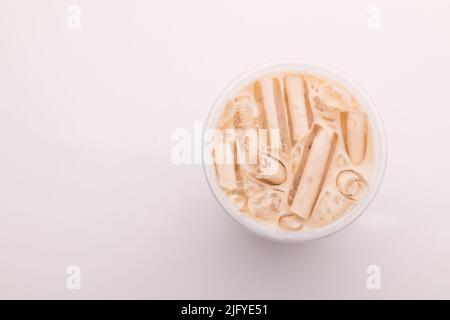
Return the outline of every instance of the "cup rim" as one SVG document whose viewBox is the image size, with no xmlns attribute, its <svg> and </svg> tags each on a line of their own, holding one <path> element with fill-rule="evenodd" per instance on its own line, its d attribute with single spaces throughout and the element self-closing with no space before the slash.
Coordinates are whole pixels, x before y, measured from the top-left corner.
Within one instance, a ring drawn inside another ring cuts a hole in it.
<svg viewBox="0 0 450 320">
<path fill-rule="evenodd" d="M 221 92 L 209 112 L 203 134 L 202 148 L 203 170 L 210 189 L 217 201 L 228 215 L 246 230 L 262 238 L 283 243 L 300 243 L 324 238 L 332 235 L 346 228 L 359 218 L 371 204 L 379 190 L 383 180 L 387 161 L 387 145 L 385 129 L 377 108 L 372 100 L 363 89 L 343 72 L 322 64 L 303 60 L 279 60 L 259 65 L 243 73 L 233 81 Z M 275 228 L 271 225 L 267 225 L 240 213 L 235 206 L 226 196 L 215 180 L 214 164 L 205 160 L 205 152 L 208 148 L 208 140 L 205 135 L 208 129 L 213 129 L 227 101 L 241 88 L 264 75 L 281 72 L 306 72 L 336 81 L 341 84 L 353 94 L 368 115 L 374 139 L 374 167 L 370 181 L 371 187 L 366 195 L 349 211 L 332 223 L 318 228 L 304 231 L 287 231 Z"/>
</svg>

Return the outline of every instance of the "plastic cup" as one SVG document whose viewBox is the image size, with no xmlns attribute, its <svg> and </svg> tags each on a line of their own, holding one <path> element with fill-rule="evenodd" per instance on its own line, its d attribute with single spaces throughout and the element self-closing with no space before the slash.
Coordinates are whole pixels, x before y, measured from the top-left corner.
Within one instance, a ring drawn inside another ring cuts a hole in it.
<svg viewBox="0 0 450 320">
<path fill-rule="evenodd" d="M 326 79 L 334 80 L 346 87 L 358 100 L 360 105 L 368 115 L 369 122 L 373 133 L 374 161 L 372 174 L 369 180 L 369 190 L 359 202 L 349 211 L 332 223 L 316 229 L 301 231 L 285 231 L 260 222 L 239 212 L 234 203 L 227 199 L 226 195 L 218 185 L 213 164 L 209 161 L 203 161 L 204 170 L 210 189 L 219 203 L 230 216 L 248 231 L 266 239 L 286 243 L 299 243 L 324 238 L 343 230 L 363 214 L 375 197 L 381 185 L 385 169 L 387 156 L 386 137 L 382 121 L 374 104 L 361 88 L 341 72 L 336 71 L 328 67 L 314 63 L 302 61 L 278 61 L 259 66 L 241 75 L 222 92 L 211 109 L 205 125 L 205 133 L 209 130 L 214 129 L 227 101 L 237 93 L 240 89 L 267 74 L 287 72 L 299 72 L 310 73 Z M 204 135 L 203 146 L 203 152 L 209 151 L 208 140 Z"/>
</svg>

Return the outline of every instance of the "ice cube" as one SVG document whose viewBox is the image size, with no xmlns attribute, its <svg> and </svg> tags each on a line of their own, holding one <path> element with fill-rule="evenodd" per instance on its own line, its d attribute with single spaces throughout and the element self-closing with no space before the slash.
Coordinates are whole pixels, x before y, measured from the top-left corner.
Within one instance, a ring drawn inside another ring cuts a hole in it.
<svg viewBox="0 0 450 320">
<path fill-rule="evenodd" d="M 250 199 L 248 204 L 249 208 L 257 217 L 266 218 L 279 213 L 281 208 L 281 204 L 282 198 L 278 192 L 270 191 L 256 196 Z"/>
<path fill-rule="evenodd" d="M 280 227 L 281 227 L 288 230 L 297 230 L 301 229 L 303 225 L 303 221 L 302 220 L 298 215 L 294 214 L 286 214 L 288 215 L 284 215 L 279 218 L 279 223 Z"/>
</svg>

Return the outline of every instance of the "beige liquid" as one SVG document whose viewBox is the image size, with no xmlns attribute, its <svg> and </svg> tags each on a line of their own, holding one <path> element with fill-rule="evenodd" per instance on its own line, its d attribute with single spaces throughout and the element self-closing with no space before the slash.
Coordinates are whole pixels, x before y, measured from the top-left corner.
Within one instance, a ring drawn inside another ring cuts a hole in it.
<svg viewBox="0 0 450 320">
<path fill-rule="evenodd" d="M 310 74 L 284 73 L 268 75 L 243 88 L 227 102 L 216 126 L 223 137 L 232 130 L 236 133 L 233 139 L 222 139 L 213 150 L 217 182 L 228 198 L 242 214 L 275 227 L 293 231 L 306 230 L 330 224 L 352 209 L 368 190 L 373 163 L 373 145 L 371 127 L 367 116 L 357 100 L 348 90 L 338 83 Z M 242 134 L 251 131 L 268 135 L 251 136 Z"/>
</svg>

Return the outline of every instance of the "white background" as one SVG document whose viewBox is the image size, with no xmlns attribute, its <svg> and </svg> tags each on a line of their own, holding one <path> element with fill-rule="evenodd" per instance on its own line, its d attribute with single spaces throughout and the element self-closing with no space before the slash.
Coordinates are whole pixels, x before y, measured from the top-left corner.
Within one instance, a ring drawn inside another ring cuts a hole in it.
<svg viewBox="0 0 450 320">
<path fill-rule="evenodd" d="M 450 298 L 450 196 L 448 192 L 450 154 L 448 147 L 450 112 L 449 98 L 450 70 L 450 2 L 445 0 L 411 1 L 195 1 L 49 1 L 0 0 L 0 298 L 298 298 Z M 216 97 L 232 79 L 250 68 L 274 59 L 310 59 L 342 70 L 363 87 L 376 103 L 386 126 L 389 154 L 385 179 L 376 200 L 356 223 L 334 237 L 302 245 L 282 245 L 263 240 L 245 232 L 222 211 L 208 188 L 200 165 L 175 165 L 170 161 L 171 133 L 178 128 L 192 129 L 194 119 L 204 121 Z M 78 264 L 82 271 L 82 289 L 76 292 L 66 289 L 66 266 Z M 382 290 L 366 289 L 366 267 L 372 264 L 381 266 Z M 66 26 L 68 4 L 81 6 L 81 30 L 69 30 Z M 381 10 L 381 30 L 371 30 L 366 27 L 369 5 L 378 5 Z"/>
</svg>

